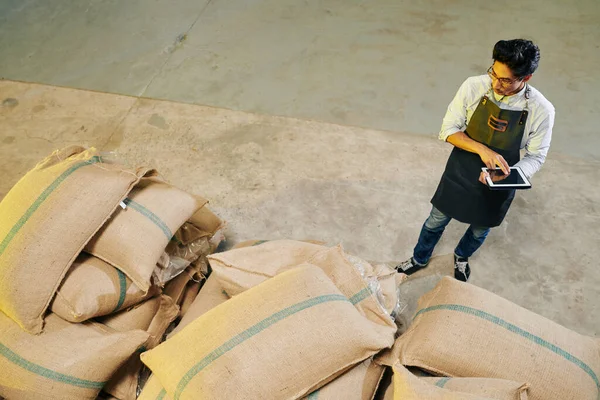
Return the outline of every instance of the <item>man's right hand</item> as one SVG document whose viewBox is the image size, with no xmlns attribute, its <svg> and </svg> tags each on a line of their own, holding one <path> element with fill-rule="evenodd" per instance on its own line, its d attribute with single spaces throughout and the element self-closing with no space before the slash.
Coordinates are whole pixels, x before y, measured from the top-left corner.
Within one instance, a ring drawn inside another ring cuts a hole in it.
<svg viewBox="0 0 600 400">
<path fill-rule="evenodd" d="M 481 159 L 488 169 L 496 169 L 498 166 L 506 176 L 510 173 L 510 168 L 508 164 L 504 158 L 499 154 L 490 149 L 486 146 L 482 144 L 482 149 L 478 153 Z"/>
<path fill-rule="evenodd" d="M 488 169 L 496 169 L 497 165 L 507 176 L 509 173 L 509 166 L 505 159 L 499 154 L 495 152 L 485 145 L 470 138 L 466 133 L 459 131 L 449 136 L 446 140 L 450 143 L 457 147 L 470 152 L 478 154 Z"/>
</svg>

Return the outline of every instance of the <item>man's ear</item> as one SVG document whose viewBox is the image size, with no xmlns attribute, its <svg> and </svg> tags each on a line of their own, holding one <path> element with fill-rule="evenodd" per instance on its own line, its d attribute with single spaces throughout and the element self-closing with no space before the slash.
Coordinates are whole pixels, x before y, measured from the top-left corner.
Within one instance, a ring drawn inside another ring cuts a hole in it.
<svg viewBox="0 0 600 400">
<path fill-rule="evenodd" d="M 524 82 L 526 82 L 530 80 L 532 76 L 532 74 L 526 76 L 521 80 Z"/>
</svg>

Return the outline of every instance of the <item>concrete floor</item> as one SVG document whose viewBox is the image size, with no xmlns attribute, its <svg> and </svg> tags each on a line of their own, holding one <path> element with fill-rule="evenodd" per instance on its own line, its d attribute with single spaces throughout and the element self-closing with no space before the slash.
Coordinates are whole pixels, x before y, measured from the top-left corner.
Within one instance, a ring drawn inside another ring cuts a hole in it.
<svg viewBox="0 0 600 400">
<path fill-rule="evenodd" d="M 600 143 L 594 116 L 600 97 L 600 82 L 592 76 L 599 61 L 600 8 L 595 0 L 583 0 L 568 6 L 558 1 L 515 4 L 474 3 L 461 0 L 418 3 L 386 0 L 370 1 L 178 1 L 176 7 L 166 0 L 92 1 L 75 3 L 62 0 L 0 0 L 0 75 L 8 80 L 0 82 L 0 197 L 41 158 L 54 149 L 72 143 L 98 146 L 129 162 L 155 166 L 170 182 L 211 199 L 212 208 L 228 221 L 231 242 L 247 239 L 312 238 L 336 243 L 369 260 L 402 260 L 410 254 L 451 147 L 434 139 L 446 107 L 461 82 L 470 75 L 483 73 L 491 62 L 491 48 L 497 39 L 526 36 L 540 43 L 543 61 L 533 83 L 557 106 L 557 118 L 551 154 L 542 171 L 533 179 L 534 189 L 519 194 L 504 224 L 491 233 L 484 249 L 473 259 L 473 282 L 582 333 L 600 337 L 600 270 L 596 267 L 600 254 L 600 189 L 596 182 L 600 161 Z M 437 249 L 437 254 L 450 253 L 466 226 L 452 222 Z M 8 81 L 18 80 L 131 95 L 135 97 Z M 150 97 L 203 105 L 180 104 L 139 97 Z"/>
<path fill-rule="evenodd" d="M 491 63 L 492 44 L 502 38 L 525 37 L 535 40 L 543 51 L 540 67 L 532 82 L 556 105 L 557 113 L 553 150 L 600 161 L 600 142 L 595 117 L 600 98 L 600 82 L 595 75 L 600 61 L 600 7 L 597 0 L 579 0 L 571 4 L 561 0 L 537 0 L 495 3 L 464 0 L 430 0 L 419 2 L 400 0 L 251 0 L 178 0 L 175 5 L 170 0 L 94 0 L 74 2 L 67 0 L 0 0 L 0 77 L 12 79 L 221 107 L 270 115 L 281 115 L 391 131 L 435 135 L 446 107 L 465 77 L 484 73 Z"/>
<path fill-rule="evenodd" d="M 333 245 L 341 241 L 346 249 L 366 259 L 385 261 L 403 259 L 410 254 L 421 225 L 429 210 L 429 202 L 451 146 L 422 136 L 364 129 L 281 117 L 265 116 L 229 110 L 0 80 L 1 96 L 17 100 L 0 107 L 0 177 L 0 199 L 33 164 L 54 149 L 74 143 L 96 146 L 131 164 L 146 164 L 157 168 L 169 182 L 210 199 L 212 209 L 229 222 L 228 235 L 231 244 L 245 239 L 309 238 L 323 240 Z M 554 154 L 534 181 L 534 189 L 519 194 L 505 222 L 491 233 L 484 250 L 473 258 L 473 282 L 567 326 L 590 335 L 600 334 L 600 273 L 596 265 L 599 258 L 600 188 L 595 184 L 599 164 Z M 438 247 L 437 254 L 450 253 L 466 226 L 452 222 Z"/>
</svg>

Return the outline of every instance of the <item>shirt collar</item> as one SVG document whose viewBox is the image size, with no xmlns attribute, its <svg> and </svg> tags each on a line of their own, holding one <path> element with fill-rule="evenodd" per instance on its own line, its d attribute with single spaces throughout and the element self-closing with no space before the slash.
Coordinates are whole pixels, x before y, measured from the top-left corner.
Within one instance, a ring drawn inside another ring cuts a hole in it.
<svg viewBox="0 0 600 400">
<path fill-rule="evenodd" d="M 525 83 L 520 91 L 514 94 L 509 96 L 505 96 L 499 95 L 492 91 L 495 100 L 503 103 L 508 104 L 514 103 L 524 98 L 527 86 L 527 83 Z M 490 80 L 490 86 L 491 84 L 491 78 Z"/>
</svg>

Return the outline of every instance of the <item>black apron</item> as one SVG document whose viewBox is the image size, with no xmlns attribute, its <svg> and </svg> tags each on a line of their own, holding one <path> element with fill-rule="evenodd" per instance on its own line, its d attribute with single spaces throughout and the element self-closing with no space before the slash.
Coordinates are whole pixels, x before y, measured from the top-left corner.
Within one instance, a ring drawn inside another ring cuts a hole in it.
<svg viewBox="0 0 600 400">
<path fill-rule="evenodd" d="M 494 227 L 501 224 L 510 206 L 515 195 L 515 190 L 490 190 L 487 185 L 483 184 L 478 180 L 482 169 L 485 165 L 478 154 L 463 150 L 455 146 L 447 162 L 446 167 L 431 203 L 444 214 L 461 222 L 481 227 Z M 504 110 L 490 100 L 486 94 L 481 99 L 465 131 L 470 138 L 483 144 L 504 157 L 508 164 L 512 166 L 520 160 L 520 147 L 528 114 L 528 106 L 522 111 Z M 529 96 L 529 88 L 525 87 L 525 94 L 527 100 Z"/>
</svg>

